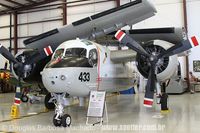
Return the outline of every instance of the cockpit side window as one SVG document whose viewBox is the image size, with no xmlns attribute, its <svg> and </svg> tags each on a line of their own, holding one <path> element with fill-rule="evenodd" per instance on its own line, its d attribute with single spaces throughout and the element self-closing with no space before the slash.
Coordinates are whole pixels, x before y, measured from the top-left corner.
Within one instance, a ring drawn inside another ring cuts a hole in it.
<svg viewBox="0 0 200 133">
<path fill-rule="evenodd" d="M 65 57 L 86 57 L 87 50 L 84 48 L 68 48 L 70 49 L 66 49 L 65 53 Z"/>
<path fill-rule="evenodd" d="M 91 51 L 90 49 L 89 55 L 89 59 L 88 57 L 89 63 L 92 67 L 93 66 L 97 66 L 98 57 L 97 50 L 96 49 L 92 49 Z"/>
<path fill-rule="evenodd" d="M 53 58 L 55 60 L 59 58 L 62 58 L 63 56 L 64 49 L 60 49 L 56 50 L 56 51 Z"/>
</svg>

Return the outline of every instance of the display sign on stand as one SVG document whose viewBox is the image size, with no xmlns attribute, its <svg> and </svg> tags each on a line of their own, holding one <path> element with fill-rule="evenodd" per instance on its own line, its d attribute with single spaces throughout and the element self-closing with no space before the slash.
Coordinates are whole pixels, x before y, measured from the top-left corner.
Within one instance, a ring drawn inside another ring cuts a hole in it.
<svg viewBox="0 0 200 133">
<path fill-rule="evenodd" d="M 104 91 L 91 91 L 90 94 L 89 104 L 87 114 L 87 119 L 86 124 L 89 125 L 89 117 L 93 118 L 97 118 L 98 121 L 97 122 L 92 124 L 93 125 L 100 123 L 102 125 L 104 114 L 104 109 L 105 111 L 105 112 L 107 120 L 108 122 L 107 109 L 105 100 L 106 94 L 106 92 Z M 100 118 L 100 122 L 99 120 Z"/>
</svg>

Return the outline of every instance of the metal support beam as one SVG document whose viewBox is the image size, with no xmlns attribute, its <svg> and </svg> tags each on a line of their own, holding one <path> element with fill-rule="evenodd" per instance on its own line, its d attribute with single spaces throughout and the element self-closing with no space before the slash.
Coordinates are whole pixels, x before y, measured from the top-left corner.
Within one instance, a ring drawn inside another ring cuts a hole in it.
<svg viewBox="0 0 200 133">
<path fill-rule="evenodd" d="M 38 3 L 32 0 L 25 0 L 31 3 Z"/>
<path fill-rule="evenodd" d="M 4 11 L 3 15 L 4 14 L 6 13 L 4 12 L 9 13 L 16 12 L 17 10 L 17 12 L 25 10 L 28 10 L 36 6 L 40 6 L 41 5 L 46 4 L 57 1 L 59 0 L 46 0 L 39 2 L 35 2 L 29 5 L 28 5 L 21 7 L 17 8 L 13 8 L 9 6 L 6 7 L 10 9 L 5 11 Z M 0 4 L 3 6 L 6 6 L 4 5 Z"/>
<path fill-rule="evenodd" d="M 187 33 L 188 33 L 188 29 L 187 14 L 187 4 L 186 0 L 183 0 L 183 5 L 184 19 L 184 25 L 186 32 Z M 187 79 L 188 91 L 190 90 L 190 86 L 189 73 L 189 60 L 188 56 L 185 57 L 186 65 L 186 76 L 188 80 Z"/>
<path fill-rule="evenodd" d="M 60 21 L 63 19 L 61 18 L 57 18 L 55 19 L 45 20 L 32 22 L 24 23 L 17 24 L 19 25 L 17 26 L 27 25 L 41 23 L 49 22 L 56 21 Z M 10 25 L 4 25 L 6 26 L 0 26 L 0 29 L 5 28 L 9 28 L 10 26 Z M 13 26 L 15 25 L 11 25 L 12 26 Z"/>
<path fill-rule="evenodd" d="M 119 7 L 121 3 L 120 4 L 120 0 L 115 0 L 116 2 L 117 7 Z"/>
<path fill-rule="evenodd" d="M 186 30 L 186 33 L 188 33 L 188 28 L 187 15 L 187 4 L 186 0 L 183 0 L 183 5 L 184 19 L 184 26 Z"/>
<path fill-rule="evenodd" d="M 22 7 L 22 6 L 26 6 L 18 2 L 11 0 L 4 0 L 6 1 L 14 4 Z"/>
<path fill-rule="evenodd" d="M 9 47 L 9 51 L 11 54 L 12 50 L 12 20 L 13 20 L 12 16 L 13 18 L 12 13 L 10 13 L 10 25 L 9 30 L 10 28 L 10 33 L 9 42 L 10 42 Z M 12 72 L 11 65 L 9 65 L 10 67 L 11 72 Z M 9 64 L 11 64 L 11 61 L 9 61 Z"/>
<path fill-rule="evenodd" d="M 10 35 L 9 42 L 10 40 L 9 52 L 11 52 L 12 42 L 12 14 L 10 12 L 10 23 L 9 27 L 10 31 Z"/>
<path fill-rule="evenodd" d="M 119 7 L 121 3 L 120 4 L 120 0 L 115 0 L 116 4 L 116 7 Z M 118 50 L 122 50 L 122 47 L 120 46 L 118 46 Z"/>
<path fill-rule="evenodd" d="M 62 13 L 63 17 L 63 25 L 66 25 L 67 23 L 67 5 L 65 4 L 61 5 L 63 6 L 63 15 Z M 63 2 L 66 2 L 66 0 L 63 0 Z"/>
<path fill-rule="evenodd" d="M 17 54 L 18 50 L 18 16 L 17 12 L 14 12 L 14 55 Z"/>
<path fill-rule="evenodd" d="M 4 3 L 0 3 L 0 5 L 9 9 L 10 10 L 14 10 L 15 8 L 11 6 L 3 4 Z"/>
<path fill-rule="evenodd" d="M 114 0 L 105 0 L 99 1 L 91 2 L 91 0 L 80 0 L 76 1 L 68 2 L 63 2 L 55 4 L 43 5 L 30 8 L 29 10 L 41 8 L 44 8 L 49 7 L 47 8 L 54 6 L 61 6 L 59 5 L 63 6 L 61 5 L 65 4 L 67 5 L 67 7 L 71 7 L 80 6 L 94 4 L 102 3 L 112 1 L 116 1 Z M 89 2 L 87 3 L 79 3 L 84 1 L 85 2 Z M 77 4 L 78 5 L 75 4 L 76 2 Z M 74 5 L 69 5 L 72 4 Z"/>
</svg>

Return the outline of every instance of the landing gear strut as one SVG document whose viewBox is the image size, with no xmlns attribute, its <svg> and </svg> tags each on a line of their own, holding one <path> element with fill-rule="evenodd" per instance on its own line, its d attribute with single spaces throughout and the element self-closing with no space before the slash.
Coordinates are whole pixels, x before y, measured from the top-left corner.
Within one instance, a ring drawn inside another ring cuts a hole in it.
<svg viewBox="0 0 200 133">
<path fill-rule="evenodd" d="M 166 83 L 162 83 L 162 86 L 163 92 L 160 98 L 161 110 L 162 111 L 168 111 L 169 110 L 168 107 L 167 103 L 168 101 L 168 94 L 166 92 Z"/>
<path fill-rule="evenodd" d="M 45 102 L 45 107 L 50 110 L 55 109 L 55 103 L 54 105 L 55 99 L 51 94 L 52 93 L 48 93 L 45 97 L 44 104 Z"/>
<path fill-rule="evenodd" d="M 64 106 L 66 106 L 66 100 L 65 95 L 66 95 L 65 93 L 59 94 L 57 94 L 53 93 L 53 95 L 57 102 L 55 104 L 56 109 L 55 110 L 55 114 L 53 118 L 53 123 L 55 126 L 59 126 L 68 127 L 71 125 L 71 120 L 72 122 L 71 116 L 68 114 L 64 114 Z"/>
</svg>

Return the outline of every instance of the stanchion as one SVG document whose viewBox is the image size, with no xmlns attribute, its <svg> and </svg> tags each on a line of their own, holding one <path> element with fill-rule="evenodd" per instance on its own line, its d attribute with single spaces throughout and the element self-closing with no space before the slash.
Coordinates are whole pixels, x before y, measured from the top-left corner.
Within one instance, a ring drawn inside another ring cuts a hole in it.
<svg viewBox="0 0 200 133">
<path fill-rule="evenodd" d="M 14 101 L 14 105 L 11 106 L 11 110 L 10 114 L 11 118 L 16 119 L 14 118 L 19 118 L 20 113 L 19 108 L 19 106 L 21 102 L 20 97 L 21 99 L 21 90 L 19 86 L 16 88 L 16 91 Z"/>
</svg>

